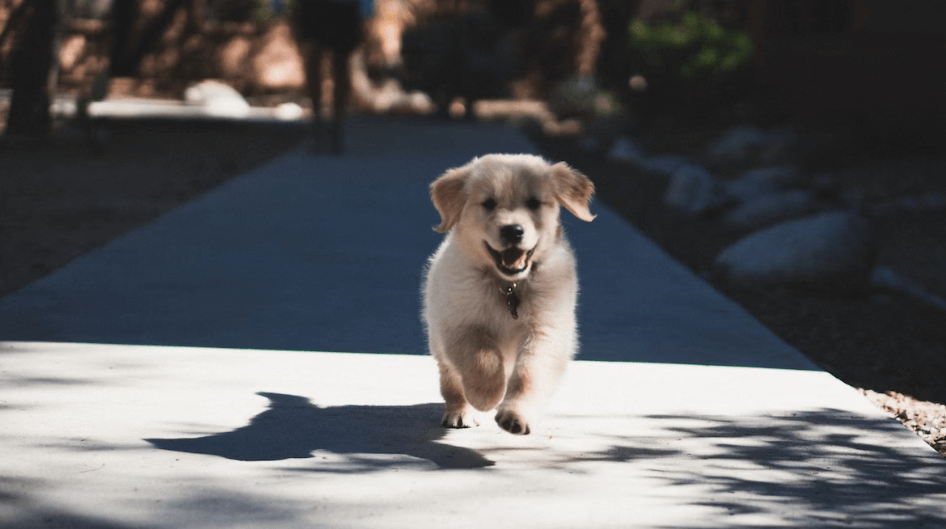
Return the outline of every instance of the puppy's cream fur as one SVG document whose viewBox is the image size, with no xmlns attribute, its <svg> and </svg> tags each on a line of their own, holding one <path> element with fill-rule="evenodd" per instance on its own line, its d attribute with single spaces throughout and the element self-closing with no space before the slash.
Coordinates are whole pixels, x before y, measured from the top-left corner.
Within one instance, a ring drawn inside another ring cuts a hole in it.
<svg viewBox="0 0 946 529">
<path fill-rule="evenodd" d="M 529 434 L 578 346 L 575 313 L 577 290 L 575 259 L 560 225 L 560 206 L 587 222 L 594 218 L 587 207 L 595 188 L 589 179 L 562 163 L 552 165 L 534 155 L 488 155 L 448 171 L 431 184 L 431 197 L 443 220 L 436 230 L 447 235 L 429 261 L 423 285 L 424 315 L 430 350 L 439 364 L 441 391 L 446 403 L 443 426 L 461 428 L 477 425 L 476 412 L 497 409 L 496 422 L 510 433 Z M 508 309 L 506 289 L 512 288 L 519 304 L 515 311 Z"/>
</svg>

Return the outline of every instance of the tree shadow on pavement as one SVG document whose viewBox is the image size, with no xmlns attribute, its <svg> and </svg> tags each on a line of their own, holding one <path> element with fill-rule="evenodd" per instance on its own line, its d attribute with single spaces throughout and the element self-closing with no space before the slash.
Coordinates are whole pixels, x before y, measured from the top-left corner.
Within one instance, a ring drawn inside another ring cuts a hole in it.
<svg viewBox="0 0 946 529">
<path fill-rule="evenodd" d="M 681 448 L 679 456 L 651 461 L 661 478 L 676 489 L 695 487 L 702 490 L 695 504 L 720 509 L 724 515 L 719 521 L 720 527 L 731 526 L 739 515 L 787 518 L 794 526 L 921 527 L 946 527 L 946 460 L 918 445 L 908 432 L 893 420 L 860 416 L 843 411 L 826 409 L 783 416 L 747 417 L 649 416 L 664 432 L 660 439 L 677 439 Z"/>
<path fill-rule="evenodd" d="M 77 529 L 125 529 L 133 527 L 143 529 L 148 529 L 156 526 L 149 524 L 128 524 L 93 516 L 86 513 L 76 513 L 59 506 L 52 508 L 47 504 L 37 500 L 32 491 L 44 489 L 44 483 L 40 480 L 4 476 L 0 476 L 0 524 L 0 528 L 19 529 L 37 528 L 56 529 L 60 528 Z"/>
<path fill-rule="evenodd" d="M 260 392 L 270 401 L 269 408 L 252 419 L 248 425 L 235 430 L 197 438 L 145 439 L 156 448 L 181 452 L 214 455 L 238 461 L 275 461 L 297 458 L 311 458 L 317 450 L 347 455 L 345 464 L 325 463 L 325 471 L 355 472 L 409 464 L 402 458 L 395 459 L 371 456 L 404 455 L 432 462 L 440 468 L 478 468 L 494 464 L 475 451 L 437 442 L 444 434 L 444 429 L 436 425 L 443 409 L 441 404 L 427 404 L 408 406 L 348 406 L 319 407 L 303 396 Z"/>
</svg>

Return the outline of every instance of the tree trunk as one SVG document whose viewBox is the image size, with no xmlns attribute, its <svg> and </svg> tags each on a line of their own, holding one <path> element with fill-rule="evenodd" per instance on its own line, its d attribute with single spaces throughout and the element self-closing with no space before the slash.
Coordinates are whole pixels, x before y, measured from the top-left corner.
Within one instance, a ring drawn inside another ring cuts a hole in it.
<svg viewBox="0 0 946 529">
<path fill-rule="evenodd" d="M 138 66 L 131 57 L 133 45 L 133 30 L 138 17 L 138 8 L 136 0 L 115 0 L 112 9 L 112 36 L 110 64 L 111 75 L 118 77 L 133 77 L 137 75 Z"/>
<path fill-rule="evenodd" d="M 33 0 L 26 27 L 13 54 L 12 61 L 12 84 L 13 92 L 6 134 L 13 135 L 41 136 L 47 134 L 51 127 L 50 105 L 58 73 L 58 25 L 61 19 L 62 0 Z"/>
</svg>

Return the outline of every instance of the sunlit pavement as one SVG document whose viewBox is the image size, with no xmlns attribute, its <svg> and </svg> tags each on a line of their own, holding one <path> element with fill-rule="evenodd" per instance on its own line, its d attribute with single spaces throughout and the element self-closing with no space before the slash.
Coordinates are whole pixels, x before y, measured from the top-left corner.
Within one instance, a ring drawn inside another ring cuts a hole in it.
<svg viewBox="0 0 946 529">
<path fill-rule="evenodd" d="M 908 430 L 871 407 L 859 394 L 816 367 L 659 250 L 600 203 L 592 205 L 599 218 L 589 225 L 565 218 L 579 261 L 582 347 L 544 421 L 530 437 L 511 436 L 484 416 L 480 428 L 448 431 L 438 427 L 441 410 L 434 360 L 427 357 L 418 313 L 420 270 L 441 237 L 430 229 L 439 219 L 428 198 L 427 185 L 437 174 L 480 153 L 533 151 L 518 131 L 510 127 L 358 118 L 350 125 L 347 155 L 333 158 L 293 152 L 68 265 L 56 273 L 0 301 L 0 525 L 14 527 L 669 527 L 797 526 L 808 527 L 939 527 L 946 524 L 946 462 Z"/>
</svg>

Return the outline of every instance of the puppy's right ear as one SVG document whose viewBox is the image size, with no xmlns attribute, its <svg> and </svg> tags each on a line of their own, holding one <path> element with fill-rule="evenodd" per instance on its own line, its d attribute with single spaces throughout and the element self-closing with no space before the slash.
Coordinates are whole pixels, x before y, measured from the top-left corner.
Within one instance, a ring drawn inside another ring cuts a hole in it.
<svg viewBox="0 0 946 529">
<path fill-rule="evenodd" d="M 441 234 L 449 232 L 459 219 L 466 201 L 463 190 L 472 168 L 472 163 L 462 167 L 450 169 L 431 184 L 430 188 L 431 198 L 442 219 L 441 224 L 433 229 Z"/>
</svg>

